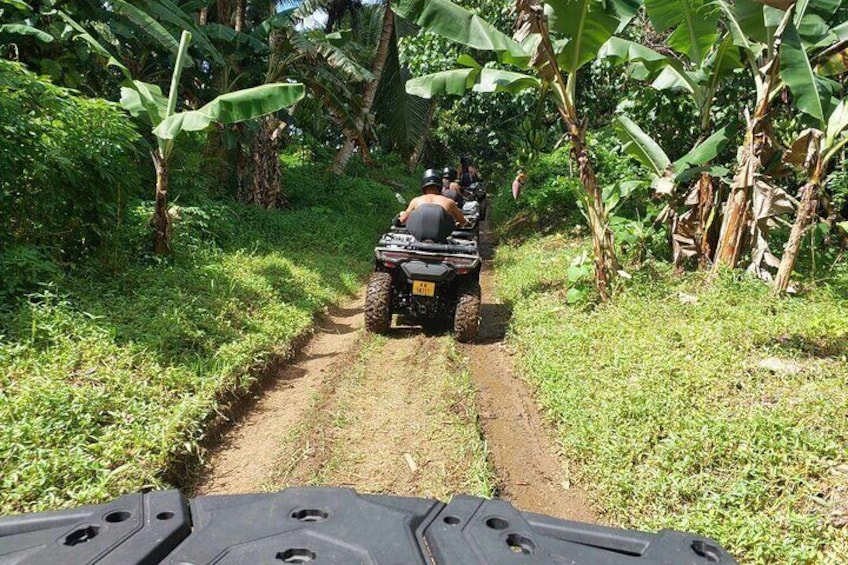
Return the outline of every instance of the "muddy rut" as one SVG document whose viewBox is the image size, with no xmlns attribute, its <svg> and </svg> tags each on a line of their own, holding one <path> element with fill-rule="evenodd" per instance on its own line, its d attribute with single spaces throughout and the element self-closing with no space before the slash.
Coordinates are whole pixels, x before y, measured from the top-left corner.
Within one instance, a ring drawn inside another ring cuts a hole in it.
<svg viewBox="0 0 848 565">
<path fill-rule="evenodd" d="M 480 237 L 486 259 L 481 279 L 484 303 L 480 339 L 473 345 L 458 345 L 451 335 L 425 335 L 418 327 L 395 327 L 387 337 L 364 334 L 361 298 L 335 309 L 318 323 L 313 337 L 289 365 L 279 370 L 250 411 L 240 416 L 211 452 L 208 464 L 195 489 L 196 494 L 220 494 L 278 490 L 293 485 L 349 486 L 365 492 L 449 499 L 453 494 L 498 495 L 521 509 L 590 522 L 598 521 L 584 494 L 572 482 L 534 402 L 530 388 L 514 374 L 511 353 L 503 342 L 510 315 L 509 307 L 496 299 L 492 266 L 492 235 L 485 228 Z"/>
</svg>

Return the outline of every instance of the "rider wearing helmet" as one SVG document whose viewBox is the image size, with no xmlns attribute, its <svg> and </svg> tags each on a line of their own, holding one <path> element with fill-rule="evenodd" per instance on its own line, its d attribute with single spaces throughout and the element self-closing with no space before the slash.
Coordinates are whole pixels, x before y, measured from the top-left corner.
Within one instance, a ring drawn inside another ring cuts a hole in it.
<svg viewBox="0 0 848 565">
<path fill-rule="evenodd" d="M 479 180 L 477 170 L 473 165 L 471 159 L 468 155 L 460 155 L 460 166 L 459 179 L 460 185 L 464 188 L 468 187 Z"/>
<path fill-rule="evenodd" d="M 446 197 L 452 200 L 461 208 L 464 201 L 461 188 L 456 182 L 458 178 L 457 170 L 452 167 L 444 167 L 442 174 L 442 187 L 441 194 Z"/>
<path fill-rule="evenodd" d="M 458 174 L 457 169 L 453 167 L 448 166 L 443 169 L 442 174 L 442 185 L 443 189 L 448 187 L 450 183 L 456 181 L 458 178 Z"/>
<path fill-rule="evenodd" d="M 421 187 L 422 195 L 413 199 L 406 210 L 400 214 L 399 221 L 406 224 L 407 229 L 418 241 L 425 241 L 444 242 L 458 224 L 464 225 L 468 222 L 454 201 L 441 195 L 441 177 L 436 170 L 428 169 L 423 175 Z"/>
</svg>

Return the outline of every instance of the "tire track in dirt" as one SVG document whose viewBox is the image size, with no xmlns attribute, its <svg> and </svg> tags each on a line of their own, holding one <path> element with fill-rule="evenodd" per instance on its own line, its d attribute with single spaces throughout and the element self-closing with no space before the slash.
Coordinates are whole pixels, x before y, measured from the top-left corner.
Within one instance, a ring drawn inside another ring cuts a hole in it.
<svg viewBox="0 0 848 565">
<path fill-rule="evenodd" d="M 315 395 L 328 375 L 338 367 L 350 362 L 361 334 L 363 300 L 359 298 L 343 306 L 331 309 L 329 315 L 317 323 L 314 336 L 289 364 L 282 368 L 248 414 L 237 422 L 211 451 L 211 457 L 195 488 L 195 494 L 230 494 L 256 492 L 270 477 L 278 460 L 280 441 L 307 416 Z"/>
<path fill-rule="evenodd" d="M 511 312 L 495 299 L 491 254 L 492 233 L 485 229 L 481 239 L 487 256 L 481 279 L 484 303 L 480 338 L 476 344 L 458 346 L 451 335 L 427 336 L 418 328 L 394 328 L 388 337 L 363 335 L 362 299 L 332 312 L 291 365 L 285 367 L 247 415 L 236 424 L 213 451 L 210 462 L 195 491 L 200 495 L 278 490 L 291 485 L 347 486 L 366 492 L 449 499 L 455 493 L 486 495 L 495 492 L 524 510 L 589 522 L 597 520 L 582 491 L 570 485 L 528 385 L 514 374 L 512 359 L 502 343 Z"/>
<path fill-rule="evenodd" d="M 390 337 L 366 336 L 360 357 L 333 385 L 331 395 L 322 402 L 316 418 L 291 440 L 290 452 L 299 455 L 280 467 L 278 478 L 269 486 L 274 489 L 300 484 L 353 487 L 365 492 L 448 499 L 454 494 L 466 492 L 482 495 L 491 494 L 490 471 L 474 413 L 473 388 L 451 336 L 427 337 L 414 330 L 395 329 Z"/>
<path fill-rule="evenodd" d="M 464 346 L 464 350 L 468 357 L 472 378 L 478 389 L 477 402 L 484 432 L 498 479 L 499 495 L 523 510 L 552 515 L 560 518 L 597 523 L 597 515 L 588 503 L 586 493 L 572 484 L 555 447 L 550 427 L 544 422 L 536 405 L 531 387 L 516 375 L 511 356 L 503 344 L 511 313 L 509 306 L 497 300 L 492 260 L 494 253 L 494 236 L 487 221 L 481 233 L 481 249 L 485 260 L 481 277 L 483 303 L 480 335 L 476 343 Z"/>
</svg>

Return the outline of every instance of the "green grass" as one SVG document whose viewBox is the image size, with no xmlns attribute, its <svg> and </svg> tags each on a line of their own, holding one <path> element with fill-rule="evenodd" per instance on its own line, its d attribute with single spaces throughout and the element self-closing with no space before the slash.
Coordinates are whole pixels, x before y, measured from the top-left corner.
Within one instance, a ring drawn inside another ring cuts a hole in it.
<svg viewBox="0 0 848 565">
<path fill-rule="evenodd" d="M 201 201 L 182 206 L 175 230 L 175 257 L 163 263 L 146 254 L 148 235 L 142 229 L 150 210 L 142 205 L 123 221 L 127 231 L 121 253 L 105 252 L 18 305 L 0 313 L 0 513 L 37 510 L 98 501 L 145 486 L 167 487 L 166 470 L 198 451 L 206 424 L 229 392 L 244 393 L 260 369 L 274 356 L 287 353 L 294 338 L 309 328 L 315 311 L 354 292 L 372 263 L 372 248 L 377 235 L 400 206 L 389 188 L 369 180 L 347 177 L 332 180 L 315 168 L 286 164 L 286 185 L 291 201 L 290 210 L 269 212 L 229 202 Z"/>
<path fill-rule="evenodd" d="M 518 350 L 517 362 L 524 375 L 538 387 L 538 400 L 557 427 L 566 458 L 579 464 L 582 481 L 611 522 L 622 526 L 651 530 L 669 528 L 699 532 L 717 539 L 743 563 L 848 563 L 848 530 L 835 525 L 848 509 L 845 487 L 848 476 L 835 468 L 848 462 L 848 304 L 841 279 L 791 299 L 775 299 L 766 285 L 730 273 L 707 285 L 699 275 L 671 276 L 666 267 L 649 264 L 638 271 L 612 303 L 595 307 L 565 304 L 570 259 L 585 248 L 585 242 L 556 235 L 500 248 L 497 258 L 499 292 L 515 308 L 509 338 Z M 774 372 L 759 365 L 767 357 L 796 365 L 797 372 Z M 698 300 L 681 300 L 681 292 Z"/>
</svg>

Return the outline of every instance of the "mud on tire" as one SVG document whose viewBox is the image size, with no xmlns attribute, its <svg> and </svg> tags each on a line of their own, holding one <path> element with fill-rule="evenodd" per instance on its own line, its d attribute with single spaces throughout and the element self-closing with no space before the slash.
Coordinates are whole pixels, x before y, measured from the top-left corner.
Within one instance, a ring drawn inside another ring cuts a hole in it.
<svg viewBox="0 0 848 565">
<path fill-rule="evenodd" d="M 479 285 L 475 283 L 461 288 L 458 292 L 456 309 L 454 319 L 454 331 L 457 341 L 464 343 L 468 343 L 474 340 L 478 335 L 481 304 L 481 293 Z"/>
<path fill-rule="evenodd" d="M 389 273 L 376 272 L 372 274 L 366 289 L 365 308 L 365 327 L 368 332 L 384 334 L 389 331 L 391 324 L 392 278 Z"/>
</svg>

